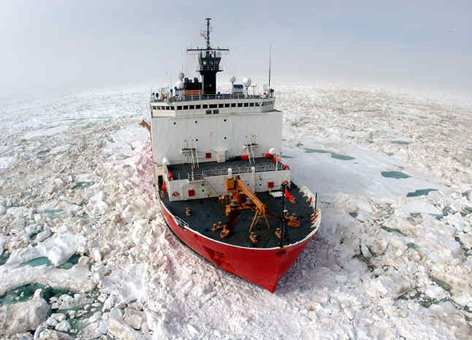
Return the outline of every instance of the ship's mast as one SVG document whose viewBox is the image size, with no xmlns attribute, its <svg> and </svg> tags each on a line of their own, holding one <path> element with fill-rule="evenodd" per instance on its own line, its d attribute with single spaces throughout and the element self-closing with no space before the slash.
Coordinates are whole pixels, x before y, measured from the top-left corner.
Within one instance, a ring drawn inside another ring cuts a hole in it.
<svg viewBox="0 0 472 340">
<path fill-rule="evenodd" d="M 230 49 L 212 48 L 210 44 L 210 22 L 211 18 L 206 18 L 206 32 L 201 34 L 205 38 L 206 42 L 206 48 L 187 49 L 187 52 L 198 52 L 199 67 L 198 72 L 202 75 L 203 91 L 203 95 L 212 95 L 216 94 L 216 73 L 223 71 L 219 67 L 221 59 L 221 52 L 226 52 Z"/>
<path fill-rule="evenodd" d="M 211 49 L 210 42 L 210 22 L 211 18 L 207 18 L 205 19 L 207 22 L 207 31 L 206 35 L 207 47 L 208 50 Z"/>
<path fill-rule="evenodd" d="M 270 43 L 269 59 L 269 75 L 268 73 L 269 77 L 268 82 L 269 87 L 269 91 L 270 91 L 271 77 L 271 45 Z"/>
</svg>

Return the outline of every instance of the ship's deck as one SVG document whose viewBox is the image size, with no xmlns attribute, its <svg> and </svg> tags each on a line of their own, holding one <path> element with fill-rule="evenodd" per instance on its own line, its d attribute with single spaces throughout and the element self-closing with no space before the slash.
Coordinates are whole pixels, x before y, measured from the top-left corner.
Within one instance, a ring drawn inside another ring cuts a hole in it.
<svg viewBox="0 0 472 340">
<path fill-rule="evenodd" d="M 228 160 L 224 163 L 210 162 L 199 162 L 199 168 L 194 170 L 194 178 L 201 178 L 202 176 L 209 176 L 228 175 L 228 168 L 232 168 L 233 174 L 247 173 L 251 173 L 251 167 L 256 167 L 256 172 L 269 171 L 276 171 L 276 165 L 272 159 L 260 157 L 255 159 L 255 164 L 251 165 L 248 160 L 237 159 L 235 160 Z M 168 165 L 168 171 L 172 173 L 174 179 L 187 179 L 191 173 L 191 164 L 184 164 Z M 279 162 L 277 166 L 277 170 L 283 170 L 283 165 Z"/>
<path fill-rule="evenodd" d="M 221 220 L 223 224 L 228 224 L 228 218 L 225 214 L 225 205 L 219 203 L 218 198 L 211 198 L 194 200 L 170 202 L 166 197 L 163 202 L 167 208 L 173 215 L 178 217 L 187 223 L 190 228 L 210 238 L 226 243 L 243 247 L 266 248 L 270 248 L 280 246 L 280 239 L 276 237 L 274 232 L 276 228 L 281 227 L 281 221 L 267 215 L 268 221 L 271 227 L 269 230 L 263 219 L 252 229 L 258 236 L 258 245 L 253 245 L 249 238 L 249 228 L 255 213 L 251 210 L 242 210 L 238 212 L 236 223 L 231 229 L 230 236 L 224 239 L 219 238 L 220 231 L 211 231 L 213 224 Z M 286 199 L 286 208 L 290 215 L 294 212 L 301 223 L 299 228 L 290 227 L 286 225 L 285 230 L 284 245 L 295 243 L 304 239 L 307 235 L 313 231 L 311 221 L 311 216 L 314 212 L 314 208 L 296 185 L 292 183 L 290 193 L 296 201 L 295 205 Z M 257 193 L 258 198 L 263 202 L 271 213 L 277 216 L 281 216 L 281 198 L 274 198 L 267 192 L 263 193 Z M 193 215 L 188 217 L 184 214 L 187 207 L 191 209 Z"/>
</svg>

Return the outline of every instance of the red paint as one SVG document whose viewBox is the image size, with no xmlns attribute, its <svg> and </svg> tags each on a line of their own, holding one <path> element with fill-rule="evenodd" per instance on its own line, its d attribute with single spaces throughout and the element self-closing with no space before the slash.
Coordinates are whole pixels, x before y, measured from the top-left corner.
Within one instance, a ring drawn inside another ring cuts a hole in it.
<svg viewBox="0 0 472 340">
<path fill-rule="evenodd" d="M 269 182 L 267 183 L 268 187 L 269 188 L 273 188 L 274 186 L 274 182 Z"/>
<path fill-rule="evenodd" d="M 161 189 L 161 190 L 166 191 L 167 188 L 165 184 L 162 184 Z"/>
<path fill-rule="evenodd" d="M 177 225 L 176 221 L 173 216 L 166 208 L 162 201 L 160 201 L 161 209 L 165 219 L 169 227 L 179 239 L 183 241 L 190 248 L 217 266 L 243 279 L 273 292 L 277 284 L 282 277 L 288 270 L 298 257 L 315 233 L 309 234 L 305 239 L 298 243 L 281 248 L 269 248 L 263 249 L 239 247 L 219 242 L 206 237 L 188 228 L 183 228 Z"/>
<path fill-rule="evenodd" d="M 188 196 L 190 197 L 195 196 L 195 190 L 194 189 L 190 189 L 189 191 L 188 189 Z"/>
<path fill-rule="evenodd" d="M 241 158 L 243 160 L 248 160 L 249 158 L 249 156 L 247 155 L 242 155 Z"/>
<path fill-rule="evenodd" d="M 274 164 L 275 163 L 276 163 L 278 159 L 277 157 L 273 157 Z"/>
<path fill-rule="evenodd" d="M 289 169 L 289 166 L 288 165 L 284 165 L 283 168 L 284 169 Z"/>
<path fill-rule="evenodd" d="M 207 152 L 206 154 L 206 158 L 211 158 L 212 157 L 211 152 Z"/>
<path fill-rule="evenodd" d="M 269 153 L 267 153 L 266 152 L 265 157 L 269 159 L 274 157 L 273 156 L 273 155 Z"/>
<path fill-rule="evenodd" d="M 169 171 L 167 176 L 169 180 L 172 180 L 173 178 L 173 174 L 170 172 Z"/>
</svg>

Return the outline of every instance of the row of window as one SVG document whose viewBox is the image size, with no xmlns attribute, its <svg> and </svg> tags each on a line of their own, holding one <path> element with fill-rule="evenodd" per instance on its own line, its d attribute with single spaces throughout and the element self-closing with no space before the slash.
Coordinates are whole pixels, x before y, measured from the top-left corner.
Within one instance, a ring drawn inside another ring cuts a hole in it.
<svg viewBox="0 0 472 340">
<path fill-rule="evenodd" d="M 256 102 L 235 103 L 215 104 L 192 105 L 174 106 L 162 106 L 152 105 L 153 110 L 196 110 L 201 109 L 228 108 L 233 107 L 231 108 L 238 107 L 260 107 L 262 103 Z M 271 102 L 263 102 L 261 106 L 266 106 L 271 104 Z"/>
</svg>

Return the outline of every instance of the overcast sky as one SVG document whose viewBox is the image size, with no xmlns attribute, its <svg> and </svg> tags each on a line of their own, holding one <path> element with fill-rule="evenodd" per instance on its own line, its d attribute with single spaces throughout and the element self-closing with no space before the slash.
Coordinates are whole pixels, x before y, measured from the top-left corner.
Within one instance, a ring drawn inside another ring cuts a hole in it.
<svg viewBox="0 0 472 340">
<path fill-rule="evenodd" d="M 190 76 L 194 76 L 194 59 L 186 56 L 185 48 L 205 45 L 199 34 L 205 25 L 204 17 L 212 17 L 212 46 L 230 47 L 230 53 L 224 60 L 225 72 L 219 78 L 226 81 L 232 73 L 240 79 L 244 76 L 261 77 L 267 75 L 268 47 L 272 43 L 273 72 L 276 80 L 297 81 L 362 82 L 404 85 L 463 92 L 472 91 L 472 0 L 429 1 L 334 1 L 244 1 L 175 1 L 35 0 L 0 0 L 0 97 L 43 92 L 57 93 L 76 89 L 133 84 L 159 83 L 183 70 Z"/>
</svg>

